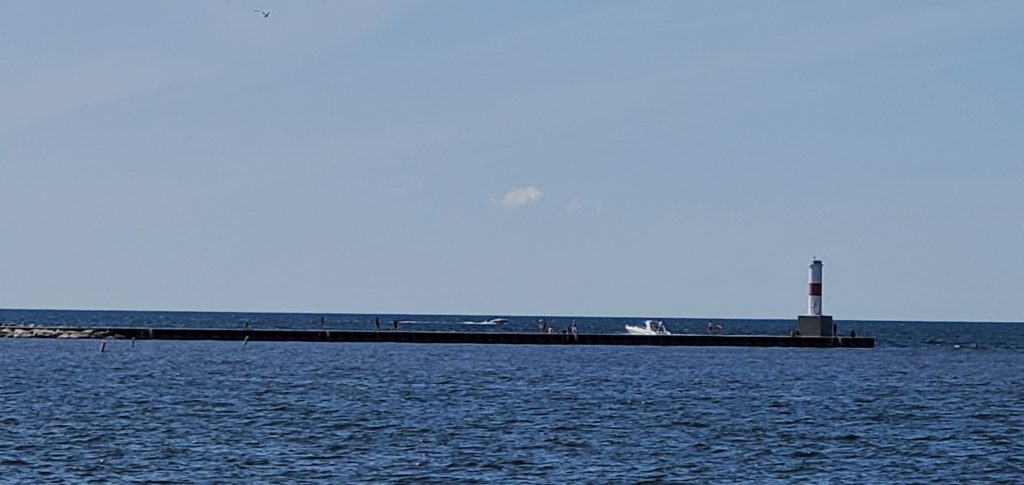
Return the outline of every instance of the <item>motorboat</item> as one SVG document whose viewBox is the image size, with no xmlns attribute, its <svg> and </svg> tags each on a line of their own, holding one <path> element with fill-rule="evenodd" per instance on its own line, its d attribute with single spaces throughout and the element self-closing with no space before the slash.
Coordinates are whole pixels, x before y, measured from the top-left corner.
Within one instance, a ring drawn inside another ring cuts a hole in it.
<svg viewBox="0 0 1024 485">
<path fill-rule="evenodd" d="M 663 321 L 657 320 L 645 320 L 643 326 L 631 325 L 625 325 L 626 332 L 632 335 L 672 335 L 665 327 Z"/>
<path fill-rule="evenodd" d="M 493 318 L 483 323 L 495 325 L 500 325 L 508 323 L 508 320 L 503 318 Z"/>
</svg>

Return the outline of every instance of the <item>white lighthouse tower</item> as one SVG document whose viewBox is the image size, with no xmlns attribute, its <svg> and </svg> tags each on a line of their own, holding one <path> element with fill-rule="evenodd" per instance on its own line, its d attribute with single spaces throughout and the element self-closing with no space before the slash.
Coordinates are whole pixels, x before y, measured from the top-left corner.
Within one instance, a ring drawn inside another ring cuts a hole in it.
<svg viewBox="0 0 1024 485">
<path fill-rule="evenodd" d="M 822 313 L 822 273 L 823 263 L 815 257 L 809 266 L 808 305 L 807 315 L 802 315 L 798 317 L 797 329 L 802 336 L 819 336 L 830 337 L 834 336 L 834 329 L 832 317 Z"/>
<path fill-rule="evenodd" d="M 822 271 L 823 263 L 815 258 L 809 266 L 809 281 L 808 304 L 808 315 L 817 316 L 822 315 Z"/>
</svg>

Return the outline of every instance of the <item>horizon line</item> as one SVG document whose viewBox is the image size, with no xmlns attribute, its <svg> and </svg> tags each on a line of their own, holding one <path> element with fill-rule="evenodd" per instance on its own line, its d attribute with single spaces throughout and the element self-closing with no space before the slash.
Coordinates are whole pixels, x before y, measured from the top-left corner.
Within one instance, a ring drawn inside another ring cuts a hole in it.
<svg viewBox="0 0 1024 485">
<path fill-rule="evenodd" d="M 93 308 L 0 308 L 0 312 L 7 311 L 30 311 L 81 312 L 162 313 L 173 313 L 254 314 L 285 315 L 334 315 L 379 316 L 383 315 L 396 316 L 457 316 L 523 318 L 551 318 L 626 319 L 657 318 L 677 320 L 720 320 L 743 321 L 795 321 L 799 314 L 789 318 L 767 317 L 726 317 L 692 316 L 687 317 L 673 316 L 632 316 L 569 314 L 558 315 L 552 314 L 529 314 L 473 313 L 430 313 L 386 312 L 351 312 L 279 311 L 201 310 L 172 310 L 160 309 L 156 310 Z M 1000 320 L 933 320 L 911 319 L 907 320 L 883 319 L 837 318 L 833 316 L 836 321 L 875 323 L 979 323 L 1020 324 L 1024 321 Z"/>
</svg>

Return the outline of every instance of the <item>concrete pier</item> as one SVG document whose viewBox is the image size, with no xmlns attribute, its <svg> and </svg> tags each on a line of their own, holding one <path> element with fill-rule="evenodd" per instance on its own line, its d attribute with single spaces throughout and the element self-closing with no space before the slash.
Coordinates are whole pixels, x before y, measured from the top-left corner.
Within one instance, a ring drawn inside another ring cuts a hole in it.
<svg viewBox="0 0 1024 485">
<path fill-rule="evenodd" d="M 833 317 L 825 315 L 800 315 L 798 319 L 797 329 L 802 336 L 815 337 L 833 337 Z"/>
<path fill-rule="evenodd" d="M 742 335 L 710 335 L 692 334 L 644 336 L 624 334 L 593 334 L 581 333 L 577 335 L 507 332 L 430 332 L 396 331 L 308 330 L 234 329 L 213 328 L 65 327 L 23 327 L 7 326 L 0 328 L 0 337 L 55 338 L 101 338 L 150 340 L 213 340 L 240 341 L 372 342 L 472 344 L 580 345 L 708 346 L 759 347 L 854 348 L 874 348 L 875 342 L 873 337 L 833 337 Z"/>
</svg>

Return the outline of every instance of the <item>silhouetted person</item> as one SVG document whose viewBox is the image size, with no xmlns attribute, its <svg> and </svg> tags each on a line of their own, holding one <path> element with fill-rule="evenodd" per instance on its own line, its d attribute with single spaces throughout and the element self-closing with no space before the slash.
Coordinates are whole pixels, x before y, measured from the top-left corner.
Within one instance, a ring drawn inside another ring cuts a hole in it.
<svg viewBox="0 0 1024 485">
<path fill-rule="evenodd" d="M 379 317 L 375 317 L 375 318 L 374 322 L 376 331 L 380 331 L 380 321 Z"/>
<path fill-rule="evenodd" d="M 398 330 L 399 328 L 399 319 L 397 318 L 396 317 L 393 321 L 393 330 Z"/>
</svg>

